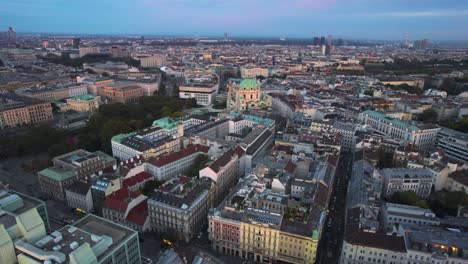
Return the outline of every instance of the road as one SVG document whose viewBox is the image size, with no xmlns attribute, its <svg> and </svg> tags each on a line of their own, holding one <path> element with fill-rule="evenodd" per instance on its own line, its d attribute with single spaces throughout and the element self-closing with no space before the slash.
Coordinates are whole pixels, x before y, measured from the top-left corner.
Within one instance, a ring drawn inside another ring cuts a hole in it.
<svg viewBox="0 0 468 264">
<path fill-rule="evenodd" d="M 349 154 L 342 154 L 339 161 L 332 193 L 329 205 L 329 211 L 326 220 L 322 238 L 318 247 L 317 263 L 324 264 L 333 264 L 338 263 L 339 257 L 341 250 L 343 239 L 345 211 L 345 205 L 348 181 L 351 172 L 352 160 L 352 156 Z"/>
<path fill-rule="evenodd" d="M 64 218 L 71 220 L 76 220 L 84 216 L 73 212 L 67 207 L 66 203 L 44 199 L 40 192 L 37 176 L 35 172 L 28 171 L 23 168 L 23 164 L 30 164 L 32 160 L 46 160 L 50 159 L 46 153 L 41 155 L 34 155 L 15 158 L 4 159 L 0 161 L 0 182 L 7 184 L 14 190 L 30 196 L 37 198 L 46 202 L 48 214 L 50 221 L 51 229 L 54 230 L 61 228 Z"/>
</svg>

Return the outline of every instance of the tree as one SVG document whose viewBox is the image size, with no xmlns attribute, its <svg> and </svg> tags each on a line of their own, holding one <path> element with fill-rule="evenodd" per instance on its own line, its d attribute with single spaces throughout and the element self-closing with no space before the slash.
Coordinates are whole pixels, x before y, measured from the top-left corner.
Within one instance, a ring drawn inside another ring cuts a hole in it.
<svg viewBox="0 0 468 264">
<path fill-rule="evenodd" d="M 367 95 L 372 97 L 374 95 L 374 91 L 372 90 L 366 90 L 364 93 L 364 95 Z"/>
<path fill-rule="evenodd" d="M 206 165 L 209 161 L 209 157 L 207 156 L 208 155 L 200 154 L 195 159 L 192 165 L 186 172 L 185 175 L 189 177 L 198 177 L 199 173 L 200 170 L 206 167 Z"/>
<path fill-rule="evenodd" d="M 418 120 L 427 123 L 436 123 L 438 118 L 438 113 L 435 109 L 431 108 L 425 110 L 420 114 L 418 116 Z"/>
<path fill-rule="evenodd" d="M 151 180 L 146 182 L 145 182 L 144 186 L 141 191 L 142 193 L 143 194 L 147 196 L 151 194 L 154 190 L 158 188 L 164 183 L 163 181 Z"/>
<path fill-rule="evenodd" d="M 421 208 L 429 208 L 429 206 L 413 191 L 406 191 L 402 192 L 395 192 L 391 197 L 389 200 L 394 203 L 396 203 L 408 205 L 417 206 Z"/>
</svg>

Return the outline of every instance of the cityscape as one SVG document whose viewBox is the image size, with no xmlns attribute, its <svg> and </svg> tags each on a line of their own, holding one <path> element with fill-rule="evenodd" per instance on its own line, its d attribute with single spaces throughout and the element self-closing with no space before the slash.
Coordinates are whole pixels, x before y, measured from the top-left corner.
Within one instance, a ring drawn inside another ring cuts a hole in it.
<svg viewBox="0 0 468 264">
<path fill-rule="evenodd" d="M 56 1 L 41 1 L 36 3 L 20 0 L 0 3 L 0 80 L 0 264 L 257 264 L 468 264 L 468 30 L 468 4 L 450 0 L 410 4 L 403 1 L 379 1 L 379 8 L 368 1 L 315 0 L 189 1 L 143 0 L 130 4 L 117 1 L 110 6 L 99 3 L 92 9 L 88 0 L 64 6 Z M 90 25 L 89 17 L 102 11 L 102 20 Z M 250 10 L 262 7 L 263 13 Z"/>
</svg>

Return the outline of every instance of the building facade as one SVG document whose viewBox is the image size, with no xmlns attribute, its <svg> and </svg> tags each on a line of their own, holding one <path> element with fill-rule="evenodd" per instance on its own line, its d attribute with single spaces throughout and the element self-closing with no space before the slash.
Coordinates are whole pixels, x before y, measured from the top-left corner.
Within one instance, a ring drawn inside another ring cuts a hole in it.
<svg viewBox="0 0 468 264">
<path fill-rule="evenodd" d="M 367 110 L 360 114 L 359 119 L 365 124 L 369 126 L 375 131 L 389 136 L 406 144 L 412 144 L 417 146 L 422 150 L 429 150 L 435 146 L 437 134 L 440 129 L 431 124 L 413 124 L 389 117 L 379 112 Z"/>
<path fill-rule="evenodd" d="M 260 87 L 259 83 L 254 79 L 245 79 L 241 80 L 235 79 L 231 79 L 228 85 L 228 89 L 227 108 L 232 111 L 241 112 L 248 110 L 262 109 L 266 109 L 271 108 L 272 102 L 271 97 L 262 93 Z"/>
</svg>

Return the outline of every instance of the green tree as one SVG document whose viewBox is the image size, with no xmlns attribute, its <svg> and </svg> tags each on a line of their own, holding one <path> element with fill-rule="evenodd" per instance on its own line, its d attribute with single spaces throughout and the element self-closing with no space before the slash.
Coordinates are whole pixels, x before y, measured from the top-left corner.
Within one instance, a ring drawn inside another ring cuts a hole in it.
<svg viewBox="0 0 468 264">
<path fill-rule="evenodd" d="M 197 156 L 193 163 L 190 167 L 185 173 L 186 176 L 191 177 L 198 177 L 199 175 L 199 171 L 204 168 L 205 168 L 207 163 L 209 162 L 209 158 L 208 156 L 204 154 L 201 154 Z"/>
<path fill-rule="evenodd" d="M 389 200 L 394 203 L 417 206 L 423 208 L 429 208 L 429 206 L 422 200 L 417 195 L 414 191 L 406 191 L 402 192 L 395 192 L 391 197 Z"/>
<path fill-rule="evenodd" d="M 372 90 L 366 90 L 364 93 L 364 95 L 373 96 L 374 95 L 374 91 Z"/>
<path fill-rule="evenodd" d="M 418 120 L 423 122 L 430 123 L 436 123 L 438 118 L 438 113 L 435 109 L 431 108 L 425 110 L 420 114 L 418 116 Z"/>
</svg>

